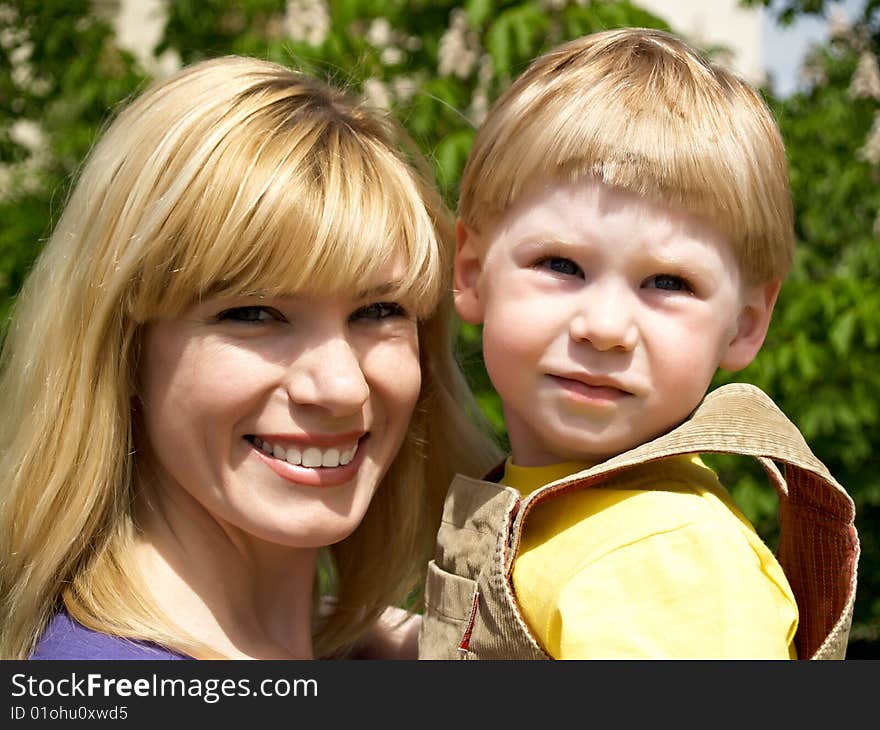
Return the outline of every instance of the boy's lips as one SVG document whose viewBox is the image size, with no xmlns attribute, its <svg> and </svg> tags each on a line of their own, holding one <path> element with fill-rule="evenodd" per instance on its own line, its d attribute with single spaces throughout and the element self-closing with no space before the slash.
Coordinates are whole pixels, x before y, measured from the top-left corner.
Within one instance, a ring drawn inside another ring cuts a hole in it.
<svg viewBox="0 0 880 730">
<path fill-rule="evenodd" d="M 635 393 L 614 379 L 602 376 L 595 376 L 583 373 L 548 373 L 549 377 L 555 382 L 569 392 L 580 398 L 592 401 L 616 401 Z"/>
<path fill-rule="evenodd" d="M 554 372 L 548 372 L 548 375 L 555 378 L 574 381 L 590 387 L 599 388 L 608 388 L 617 390 L 625 394 L 634 394 L 634 390 L 624 385 L 619 379 L 604 375 L 599 375 L 578 371 L 569 371 L 562 370 Z"/>
</svg>

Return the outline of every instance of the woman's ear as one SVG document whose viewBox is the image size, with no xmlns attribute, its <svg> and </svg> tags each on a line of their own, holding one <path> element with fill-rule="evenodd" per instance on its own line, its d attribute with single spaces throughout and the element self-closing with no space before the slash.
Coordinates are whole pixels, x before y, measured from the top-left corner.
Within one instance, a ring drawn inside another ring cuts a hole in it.
<svg viewBox="0 0 880 730">
<path fill-rule="evenodd" d="M 766 283 L 753 286 L 744 294 L 743 305 L 737 323 L 736 331 L 728 344 L 719 364 L 722 369 L 730 371 L 738 371 L 748 366 L 758 353 L 765 339 L 773 311 L 781 286 L 781 281 L 775 280 Z"/>
<path fill-rule="evenodd" d="M 453 279 L 455 308 L 462 320 L 471 324 L 480 324 L 483 320 L 483 308 L 479 291 L 482 264 L 479 253 L 482 249 L 479 235 L 469 226 L 460 219 L 456 223 L 456 251 L 454 261 L 454 274 Z"/>
</svg>

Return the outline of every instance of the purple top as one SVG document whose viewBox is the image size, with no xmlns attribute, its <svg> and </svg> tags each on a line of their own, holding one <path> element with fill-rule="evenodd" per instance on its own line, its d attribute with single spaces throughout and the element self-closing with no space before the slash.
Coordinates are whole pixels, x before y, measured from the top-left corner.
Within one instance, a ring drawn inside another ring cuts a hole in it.
<svg viewBox="0 0 880 730">
<path fill-rule="evenodd" d="M 52 617 L 38 641 L 34 652 L 29 658 L 33 660 L 177 660 L 192 659 L 192 657 L 175 652 L 153 643 L 118 637 L 92 630 L 75 621 L 64 611 L 60 611 Z"/>
</svg>

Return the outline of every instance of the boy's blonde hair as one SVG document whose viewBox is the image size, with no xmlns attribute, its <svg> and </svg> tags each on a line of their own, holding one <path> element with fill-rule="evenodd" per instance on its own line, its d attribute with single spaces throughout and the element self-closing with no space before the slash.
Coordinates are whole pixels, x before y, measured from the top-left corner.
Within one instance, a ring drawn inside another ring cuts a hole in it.
<svg viewBox="0 0 880 730">
<path fill-rule="evenodd" d="M 712 64 L 680 39 L 659 30 L 626 28 L 595 33 L 564 44 L 536 59 L 497 101 L 476 136 L 462 180 L 458 215 L 477 232 L 494 221 L 537 181 L 570 182 L 587 176 L 694 213 L 720 229 L 730 241 L 747 284 L 783 279 L 791 266 L 794 248 L 793 215 L 785 151 L 775 120 L 758 92 L 727 70 Z"/>
<path fill-rule="evenodd" d="M 139 532 L 132 513 L 138 465 L 132 404 L 143 324 L 153 319 L 178 314 L 201 298 L 223 293 L 286 294 L 310 290 L 351 291 L 392 256 L 402 256 L 408 266 L 397 296 L 418 315 L 423 387 L 408 436 L 360 526 L 350 537 L 328 549 L 337 583 L 337 611 L 316 633 L 316 654 L 327 657 L 352 644 L 385 606 L 402 602 L 416 590 L 431 551 L 446 488 L 456 470 L 478 475 L 497 459 L 496 450 L 471 419 L 479 416 L 452 356 L 450 288 L 452 241 L 450 217 L 424 165 L 400 127 L 343 93 L 279 65 L 243 57 L 224 57 L 193 65 L 148 90 L 120 113 L 91 153 L 60 220 L 18 298 L 0 361 L 0 653 L 3 659 L 27 657 L 50 614 L 63 604 L 77 620 L 99 631 L 157 642 L 186 653 L 211 654 L 197 640 L 183 635 L 157 607 L 131 559 Z"/>
</svg>

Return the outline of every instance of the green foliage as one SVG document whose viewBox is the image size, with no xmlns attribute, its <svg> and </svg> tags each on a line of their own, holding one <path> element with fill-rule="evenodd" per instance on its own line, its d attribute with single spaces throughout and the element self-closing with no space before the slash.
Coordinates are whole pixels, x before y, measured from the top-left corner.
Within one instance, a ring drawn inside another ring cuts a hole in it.
<svg viewBox="0 0 880 730">
<path fill-rule="evenodd" d="M 3 12 L 10 15 L 0 47 L 0 164 L 8 165 L 9 191 L 0 197 L 0 315 L 0 322 L 4 321 L 25 274 L 61 210 L 70 180 L 93 142 L 98 129 L 117 105 L 137 89 L 145 77 L 136 70 L 132 56 L 117 47 L 110 24 L 93 15 L 89 0 L 42 2 L 35 0 L 18 0 L 12 8 L 5 6 Z M 24 120 L 39 122 L 48 149 L 36 154 L 12 136 L 13 125 Z"/>
<path fill-rule="evenodd" d="M 809 89 L 784 100 L 770 100 L 787 145 L 795 210 L 798 247 L 794 269 L 783 287 L 765 344 L 752 366 L 737 374 L 719 374 L 715 384 L 742 379 L 764 388 L 799 427 L 815 453 L 854 498 L 862 550 L 852 644 L 867 655 L 880 655 L 880 546 L 880 480 L 877 467 L 880 438 L 880 259 L 875 222 L 880 210 L 879 170 L 865 155 L 878 107 L 878 99 L 854 97 L 850 87 L 861 53 L 871 48 L 862 29 L 858 27 L 833 39 L 810 59 L 816 81 Z M 752 485 L 758 471 L 741 467 L 741 476 L 730 474 L 736 498 L 759 527 L 767 525 L 776 505 L 756 496 Z"/>
<path fill-rule="evenodd" d="M 175 49 L 186 63 L 208 56 L 229 53 L 252 54 L 287 63 L 341 85 L 376 96 L 403 121 L 414 138 L 435 163 L 437 178 L 450 204 L 454 204 L 457 184 L 483 107 L 500 93 L 534 56 L 564 40 L 599 29 L 629 24 L 668 28 L 662 20 L 626 2 L 594 2 L 548 11 L 543 3 L 482 0 L 455 2 L 349 0 L 331 3 L 328 32 L 319 43 L 295 39 L 285 32 L 285 0 L 252 0 L 245 2 L 179 0 L 172 2 L 165 37 L 156 52 Z M 449 32 L 459 15 L 462 33 Z"/>
</svg>

